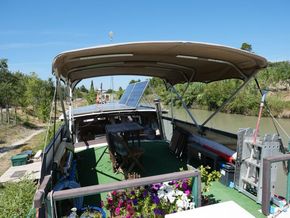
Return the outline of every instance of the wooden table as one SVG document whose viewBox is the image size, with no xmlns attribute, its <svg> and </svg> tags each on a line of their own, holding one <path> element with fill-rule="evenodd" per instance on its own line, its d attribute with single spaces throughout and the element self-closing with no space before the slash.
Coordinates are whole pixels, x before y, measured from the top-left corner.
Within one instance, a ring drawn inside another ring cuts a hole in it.
<svg viewBox="0 0 290 218">
<path fill-rule="evenodd" d="M 135 164 L 135 163 L 144 171 L 145 171 L 144 167 L 142 165 L 139 161 L 138 158 L 145 152 L 140 149 L 140 133 L 144 128 L 139 124 L 135 122 L 124 122 L 122 123 L 106 125 L 106 134 L 109 147 L 110 155 L 111 159 L 113 163 L 113 168 L 115 169 L 119 169 L 124 164 L 124 160 L 120 167 L 116 167 L 117 163 L 115 155 L 116 151 L 113 145 L 114 144 L 111 139 L 111 134 L 120 134 L 123 138 L 125 143 L 124 144 L 126 150 L 127 150 L 128 154 L 128 158 L 132 158 L 134 162 L 132 162 L 128 170 L 129 173 L 133 168 Z M 134 141 L 135 136 L 137 138 L 138 142 L 138 149 L 136 146 L 134 142 Z M 128 141 L 132 139 L 132 146 L 128 146 Z M 124 158 L 124 156 L 121 157 Z"/>
<path fill-rule="evenodd" d="M 130 136 L 132 137 L 131 139 L 134 146 L 134 136 L 136 136 L 138 141 L 138 145 L 140 146 L 140 133 L 144 128 L 139 124 L 135 122 L 124 122 L 122 123 L 106 125 L 106 132 L 107 134 L 116 133 L 121 133 L 124 137 L 127 142 L 128 142 Z"/>
</svg>

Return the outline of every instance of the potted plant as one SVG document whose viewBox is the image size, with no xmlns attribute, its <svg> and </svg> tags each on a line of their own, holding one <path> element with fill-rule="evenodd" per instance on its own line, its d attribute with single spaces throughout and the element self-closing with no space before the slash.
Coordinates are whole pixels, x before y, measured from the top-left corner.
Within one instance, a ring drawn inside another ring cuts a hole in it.
<svg viewBox="0 0 290 218">
<path fill-rule="evenodd" d="M 106 214 L 105 212 L 102 208 L 93 206 L 89 206 L 85 208 L 82 208 L 81 210 L 82 214 L 81 212 L 80 218 L 106 218 Z"/>
</svg>

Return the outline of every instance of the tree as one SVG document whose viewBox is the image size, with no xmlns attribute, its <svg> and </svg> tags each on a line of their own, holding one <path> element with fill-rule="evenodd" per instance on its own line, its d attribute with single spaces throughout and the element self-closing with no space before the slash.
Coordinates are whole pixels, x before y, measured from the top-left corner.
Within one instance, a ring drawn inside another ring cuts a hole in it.
<svg viewBox="0 0 290 218">
<path fill-rule="evenodd" d="M 252 45 L 245 42 L 243 44 L 242 42 L 241 49 L 244 50 L 245 50 L 249 52 L 252 52 Z"/>
<path fill-rule="evenodd" d="M 142 81 L 140 79 L 136 80 L 132 79 L 129 83 L 129 84 L 136 83 Z"/>
<path fill-rule="evenodd" d="M 80 91 L 86 93 L 88 93 L 89 92 L 87 88 L 83 85 L 80 87 Z"/>
<path fill-rule="evenodd" d="M 6 121 L 9 125 L 10 120 L 10 116 L 9 107 L 10 107 L 15 96 L 15 90 L 14 90 L 17 81 L 15 76 L 10 72 L 9 73 L 7 59 L 0 59 L 0 99 L 1 111 L 2 113 L 2 107 L 5 106 L 6 108 Z M 2 114 L 1 113 L 1 118 L 2 118 Z"/>
<path fill-rule="evenodd" d="M 90 104 L 94 104 L 96 101 L 96 93 L 94 87 L 93 81 L 91 81 L 90 89 L 87 95 L 86 94 L 86 99 L 89 105 Z"/>
<path fill-rule="evenodd" d="M 117 99 L 120 99 L 124 92 L 125 91 L 121 88 L 123 87 L 119 87 L 118 91 L 116 91 L 116 95 Z"/>
<path fill-rule="evenodd" d="M 113 89 L 109 89 L 106 91 L 107 94 L 111 94 L 115 91 Z"/>
<path fill-rule="evenodd" d="M 39 79 L 35 72 L 33 73 L 28 77 L 26 85 L 27 89 L 26 88 L 25 96 L 27 104 L 33 107 L 32 111 L 34 116 L 36 116 L 41 119 L 41 120 L 46 121 L 49 115 L 51 102 L 52 100 L 54 88 L 53 82 L 51 78 L 47 81 L 46 81 Z"/>
</svg>

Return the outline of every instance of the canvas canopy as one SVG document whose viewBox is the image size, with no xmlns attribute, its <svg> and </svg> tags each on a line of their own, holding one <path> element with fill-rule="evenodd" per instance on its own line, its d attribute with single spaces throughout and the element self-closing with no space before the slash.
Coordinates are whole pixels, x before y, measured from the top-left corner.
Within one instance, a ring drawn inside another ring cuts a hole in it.
<svg viewBox="0 0 290 218">
<path fill-rule="evenodd" d="M 233 78 L 245 80 L 254 75 L 258 70 L 267 66 L 267 59 L 252 53 L 238 49 L 218 45 L 193 42 L 171 41 L 173 42 L 140 42 L 117 44 L 113 44 L 70 51 L 62 53 L 55 57 L 52 68 L 54 75 L 67 83 L 74 83 L 87 78 L 100 76 L 123 75 L 138 75 L 158 77 L 165 80 L 173 85 L 190 81 L 193 82 L 204 82 L 206 83 L 214 81 Z"/>
</svg>

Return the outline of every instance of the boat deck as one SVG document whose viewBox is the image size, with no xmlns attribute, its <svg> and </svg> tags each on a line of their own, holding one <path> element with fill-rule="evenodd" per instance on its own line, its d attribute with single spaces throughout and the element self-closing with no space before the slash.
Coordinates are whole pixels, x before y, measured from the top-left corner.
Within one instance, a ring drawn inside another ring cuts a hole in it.
<svg viewBox="0 0 290 218">
<path fill-rule="evenodd" d="M 125 178 L 122 173 L 114 173 L 107 146 L 102 147 L 91 148 L 76 153 L 77 161 L 77 166 L 79 181 L 82 187 L 90 185 L 102 184 L 124 180 Z M 186 169 L 186 162 L 176 158 L 168 149 L 168 143 L 164 141 L 156 141 L 154 142 L 141 142 L 141 146 L 145 151 L 141 161 L 145 168 L 146 172 L 140 172 L 141 177 L 156 175 L 160 174 L 180 171 L 181 168 Z M 251 199 L 235 190 L 225 186 L 219 182 L 214 182 L 210 190 L 206 195 L 209 197 L 210 203 L 216 203 L 220 202 L 233 201 L 256 217 L 266 217 L 259 211 L 262 206 L 258 204 Z M 101 200 L 105 200 L 107 193 L 103 193 L 100 195 L 88 196 L 84 198 L 84 205 L 95 205 L 99 206 Z"/>
<path fill-rule="evenodd" d="M 109 147 L 105 146 L 101 147 L 87 149 L 76 153 L 77 161 L 77 165 L 78 177 L 80 181 L 80 184 L 82 187 L 91 185 L 102 184 L 118 181 L 124 180 L 125 178 L 124 174 L 120 172 L 114 174 L 112 163 L 110 159 L 108 148 Z M 178 172 L 182 168 L 186 169 L 186 162 L 178 159 L 172 154 L 169 151 L 168 146 L 168 142 L 162 141 L 146 142 L 141 142 L 141 146 L 144 150 L 144 154 L 141 161 L 145 168 L 144 172 L 138 169 L 134 170 L 138 172 L 141 177 L 151 176 L 156 175 L 174 172 Z M 89 205 L 93 204 L 97 204 L 101 198 L 104 200 L 107 193 L 103 193 L 101 196 L 88 196 L 84 198 L 84 203 Z"/>
<path fill-rule="evenodd" d="M 248 197 L 239 192 L 235 189 L 224 186 L 222 183 L 218 182 L 213 182 L 209 192 L 205 194 L 209 197 L 209 201 L 213 203 L 224 202 L 229 201 L 233 201 L 239 205 L 257 218 L 262 218 L 266 217 L 261 212 L 261 205 L 257 203 Z M 228 211 L 229 213 L 232 211 Z"/>
</svg>

